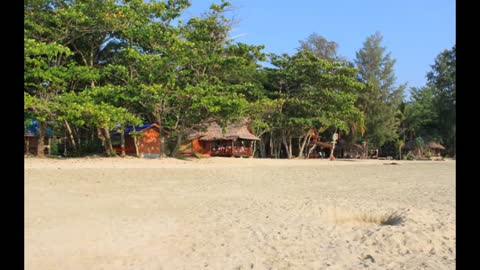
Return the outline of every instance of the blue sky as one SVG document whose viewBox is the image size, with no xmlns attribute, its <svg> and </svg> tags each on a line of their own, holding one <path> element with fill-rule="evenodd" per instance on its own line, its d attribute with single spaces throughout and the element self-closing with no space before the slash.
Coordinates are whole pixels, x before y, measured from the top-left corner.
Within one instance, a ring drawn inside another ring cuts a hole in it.
<svg viewBox="0 0 480 270">
<path fill-rule="evenodd" d="M 237 41 L 249 44 L 265 45 L 265 53 L 294 53 L 299 45 L 299 40 L 304 40 L 314 32 L 326 38 L 339 44 L 339 54 L 350 60 L 355 59 L 355 52 L 361 48 L 363 43 L 368 36 L 380 31 L 384 37 L 383 44 L 396 60 L 395 71 L 397 78 L 397 84 L 408 83 L 409 87 L 420 87 L 426 84 L 426 75 L 438 54 L 445 49 L 449 49 L 455 44 L 456 32 L 456 9 L 455 0 L 304 0 L 230 0 L 234 9 L 227 14 L 238 21 L 231 34 Z M 199 15 L 208 10 L 211 3 L 217 3 L 221 1 L 205 0 L 191 0 L 192 6 L 183 13 L 188 17 Z"/>
</svg>

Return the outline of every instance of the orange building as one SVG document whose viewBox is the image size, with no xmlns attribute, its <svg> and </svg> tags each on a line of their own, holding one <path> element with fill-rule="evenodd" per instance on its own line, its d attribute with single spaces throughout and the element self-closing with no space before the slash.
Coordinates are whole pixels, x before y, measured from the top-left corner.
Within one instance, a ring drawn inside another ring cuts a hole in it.
<svg viewBox="0 0 480 270">
<path fill-rule="evenodd" d="M 142 157 L 155 158 L 160 156 L 160 136 L 159 127 L 156 123 L 151 123 L 140 126 L 135 126 L 135 131 L 143 133 L 143 136 L 137 137 L 138 143 L 138 148 L 139 152 Z M 136 155 L 135 143 L 133 136 L 130 135 L 134 130 L 132 126 L 124 130 L 125 138 L 125 150 L 126 154 Z M 114 146 L 114 148 L 119 154 L 122 150 L 120 144 L 120 133 L 112 133 L 112 143 Z"/>
</svg>

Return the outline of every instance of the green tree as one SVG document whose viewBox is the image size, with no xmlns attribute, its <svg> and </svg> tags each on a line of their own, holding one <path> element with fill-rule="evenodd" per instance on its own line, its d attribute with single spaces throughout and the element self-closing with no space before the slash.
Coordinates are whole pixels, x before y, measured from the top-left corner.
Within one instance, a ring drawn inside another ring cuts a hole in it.
<svg viewBox="0 0 480 270">
<path fill-rule="evenodd" d="M 68 57 L 71 53 L 67 47 L 54 43 L 46 44 L 27 37 L 24 37 L 24 44 L 24 110 L 33 118 L 39 120 L 39 139 L 37 149 L 37 157 L 44 157 L 44 140 L 47 123 L 55 120 L 54 98 L 65 91 L 72 66 L 67 66 L 59 59 Z M 24 33 L 28 36 L 28 31 Z"/>
<path fill-rule="evenodd" d="M 432 66 L 432 70 L 427 74 L 428 84 L 433 90 L 435 98 L 435 104 L 438 114 L 438 120 L 437 124 L 441 135 L 448 150 L 451 155 L 455 155 L 456 151 L 456 44 L 449 50 L 445 50 L 436 57 L 435 62 Z"/>
<path fill-rule="evenodd" d="M 309 141 L 312 129 L 325 129 L 330 127 L 337 128 L 345 132 L 350 132 L 350 125 L 357 125 L 363 128 L 363 115 L 355 106 L 358 92 L 363 88 L 363 84 L 356 81 L 355 77 L 357 70 L 348 67 L 343 63 L 335 63 L 320 59 L 311 52 L 307 51 L 300 51 L 292 56 L 284 55 L 279 56 L 273 55 L 271 62 L 276 67 L 273 78 L 276 97 L 284 100 L 281 113 L 276 120 L 284 147 L 289 159 L 293 157 L 292 138 L 298 138 L 298 157 L 303 157 L 305 147 Z"/>
<path fill-rule="evenodd" d="M 364 43 L 362 48 L 356 53 L 355 63 L 359 71 L 358 79 L 367 85 L 360 96 L 357 103 L 358 108 L 365 114 L 366 138 L 370 145 L 377 147 L 381 147 L 386 141 L 394 141 L 398 136 L 396 132 L 399 124 L 395 117 L 399 105 L 403 99 L 403 92 L 406 85 L 395 86 L 396 78 L 394 72 L 394 68 L 395 60 L 391 58 L 391 53 L 386 53 L 386 48 L 380 45 L 384 37 L 378 32 L 373 35 L 368 37 Z"/>
<path fill-rule="evenodd" d="M 332 41 L 328 41 L 325 37 L 321 36 L 316 33 L 312 33 L 312 34 L 308 36 L 306 40 L 299 41 L 300 45 L 299 50 L 304 51 L 311 51 L 320 59 L 331 61 L 344 61 L 343 57 L 338 56 L 337 51 L 339 46 L 336 42 Z"/>
</svg>

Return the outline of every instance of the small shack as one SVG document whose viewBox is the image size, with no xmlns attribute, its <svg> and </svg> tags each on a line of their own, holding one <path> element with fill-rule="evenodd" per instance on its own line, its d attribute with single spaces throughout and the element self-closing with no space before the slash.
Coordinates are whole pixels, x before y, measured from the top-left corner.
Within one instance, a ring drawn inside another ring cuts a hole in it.
<svg viewBox="0 0 480 270">
<path fill-rule="evenodd" d="M 156 158 L 160 157 L 160 135 L 159 126 L 155 123 L 149 123 L 139 126 L 134 127 L 129 127 L 124 130 L 125 142 L 125 153 L 129 155 L 136 155 L 135 141 L 133 135 L 132 137 L 132 132 L 139 132 L 143 133 L 143 136 L 138 136 L 137 139 L 138 150 L 141 157 L 152 158 Z M 122 151 L 120 139 L 120 133 L 116 132 L 111 134 L 113 148 L 119 153 Z"/>
<path fill-rule="evenodd" d="M 431 141 L 424 147 L 423 148 L 422 152 L 426 150 L 428 150 L 432 156 L 440 156 L 442 151 L 446 148 L 442 145 L 436 142 Z M 405 150 L 412 151 L 419 150 L 417 146 L 415 145 L 415 141 L 413 140 L 407 141 L 404 147 Z"/>
<path fill-rule="evenodd" d="M 434 142 L 430 142 L 428 145 L 429 150 L 430 150 L 432 155 L 435 156 L 439 156 L 441 155 L 441 151 L 445 150 L 445 147 L 442 145 L 438 143 Z"/>
<path fill-rule="evenodd" d="M 335 156 L 341 158 L 357 158 L 365 157 L 365 147 L 359 144 L 351 143 L 343 139 L 340 139 L 338 143 L 336 145 L 334 153 Z"/>
<path fill-rule="evenodd" d="M 28 156 L 31 154 L 36 154 L 39 142 L 40 126 L 39 122 L 36 120 L 31 120 L 30 123 L 25 126 L 24 135 L 24 156 Z M 44 154 L 50 154 L 50 150 L 51 140 L 54 136 L 53 135 L 53 128 L 47 127 L 45 131 L 44 140 Z"/>
<path fill-rule="evenodd" d="M 189 134 L 188 139 L 191 144 L 191 148 L 192 152 L 210 156 L 218 156 L 251 157 L 253 156 L 253 142 L 261 139 L 254 135 L 250 126 L 247 120 L 240 121 L 242 122 L 230 124 L 223 131 L 222 127 L 215 122 L 208 123 L 205 131 L 196 130 Z"/>
</svg>

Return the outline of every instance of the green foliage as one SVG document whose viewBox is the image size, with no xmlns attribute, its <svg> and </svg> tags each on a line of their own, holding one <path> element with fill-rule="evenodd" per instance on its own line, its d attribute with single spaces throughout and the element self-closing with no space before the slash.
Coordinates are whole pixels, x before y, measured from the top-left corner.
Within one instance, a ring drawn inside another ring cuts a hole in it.
<svg viewBox="0 0 480 270">
<path fill-rule="evenodd" d="M 422 137 L 429 142 L 435 142 L 443 144 L 448 149 L 445 151 L 451 155 L 455 155 L 455 137 L 456 115 L 455 108 L 456 104 L 455 95 L 456 84 L 455 79 L 455 46 L 450 50 L 446 50 L 437 56 L 431 71 L 427 75 L 428 83 L 425 87 L 419 88 L 410 88 L 411 100 L 401 106 L 401 111 L 399 119 L 400 125 L 399 133 L 404 135 L 404 140 L 412 140 L 417 137 Z"/>
<path fill-rule="evenodd" d="M 455 155 L 456 135 L 456 44 L 449 50 L 445 50 L 436 57 L 434 65 L 432 65 L 432 70 L 427 74 L 428 84 L 433 89 L 434 103 L 439 121 L 437 121 L 438 131 L 441 136 L 450 155 Z"/>
<path fill-rule="evenodd" d="M 363 114 L 354 106 L 358 93 L 365 86 L 355 80 L 355 70 L 346 66 L 342 63 L 335 63 L 317 58 L 313 53 L 306 51 L 301 51 L 290 57 L 286 55 L 278 56 L 272 56 L 272 62 L 276 67 L 274 74 L 274 84 L 276 97 L 283 99 L 282 108 L 282 115 L 279 117 L 283 127 L 292 131 L 326 127 L 336 127 L 344 131 L 349 131 L 349 125 L 356 124 L 361 127 L 363 123 Z"/>
<path fill-rule="evenodd" d="M 316 33 L 312 33 L 314 34 L 309 35 L 307 39 L 303 41 L 298 41 L 300 42 L 300 46 L 299 50 L 304 51 L 311 51 L 320 59 L 331 61 L 335 61 L 344 60 L 344 59 L 338 56 L 337 52 L 339 45 L 333 41 L 329 41 L 325 38 L 321 36 Z"/>
<path fill-rule="evenodd" d="M 373 35 L 368 37 L 364 43 L 362 48 L 356 53 L 355 63 L 359 71 L 358 78 L 367 85 L 358 100 L 357 105 L 360 110 L 365 113 L 366 139 L 371 146 L 378 147 L 382 146 L 385 142 L 396 140 L 398 136 L 397 131 L 399 124 L 395 117 L 403 97 L 404 85 L 399 86 L 395 86 L 396 78 L 394 74 L 394 68 L 395 60 L 391 58 L 391 54 L 386 52 L 386 48 L 381 46 L 383 38 L 381 34 L 377 32 Z"/>
<path fill-rule="evenodd" d="M 129 126 L 150 122 L 159 124 L 162 134 L 171 147 L 173 155 L 191 130 L 203 127 L 207 119 L 217 121 L 223 127 L 233 121 L 248 117 L 257 136 L 270 135 L 277 145 L 279 141 L 291 145 L 292 138 L 308 139 L 312 129 L 329 132 L 338 131 L 355 139 L 366 131 L 366 139 L 375 147 L 389 142 L 397 149 L 406 139 L 421 136 L 428 141 L 433 139 L 445 143 L 454 153 L 455 137 L 455 47 L 440 54 L 428 75 L 429 85 L 419 89 L 412 89 L 412 102 L 402 103 L 403 86 L 395 86 L 393 67 L 395 62 L 381 45 L 382 37 L 378 33 L 368 38 L 356 57 L 355 66 L 337 55 L 338 44 L 314 33 L 301 43 L 298 52 L 292 55 L 267 55 L 263 52 L 264 46 L 252 45 L 234 41 L 230 37 L 233 21 L 227 17 L 228 1 L 215 2 L 204 15 L 183 21 L 180 17 L 191 4 L 188 0 L 164 1 L 122 0 L 57 1 L 45 0 L 33 0 L 24 3 L 24 32 L 24 106 L 25 118 L 34 118 L 52 126 L 60 133 L 66 135 L 73 155 L 98 152 L 102 142 L 108 154 L 108 131 L 120 131 Z M 268 60 L 273 68 L 263 68 L 258 64 Z"/>
</svg>

